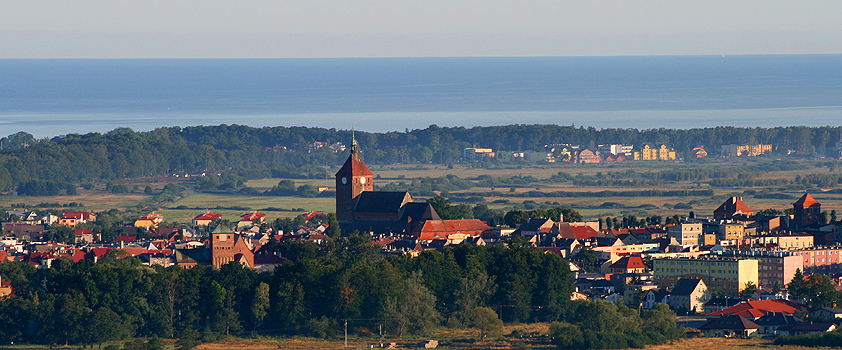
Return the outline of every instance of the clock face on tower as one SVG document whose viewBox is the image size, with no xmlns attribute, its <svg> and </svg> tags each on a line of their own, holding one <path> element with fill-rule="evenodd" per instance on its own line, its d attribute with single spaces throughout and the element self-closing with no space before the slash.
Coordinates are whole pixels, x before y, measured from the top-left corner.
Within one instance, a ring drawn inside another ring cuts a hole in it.
<svg viewBox="0 0 842 350">
<path fill-rule="evenodd" d="M 360 183 L 363 184 L 365 184 L 366 180 L 366 178 L 365 177 L 361 177 L 360 179 Z"/>
<path fill-rule="evenodd" d="M 343 185 L 344 184 L 347 184 L 347 179 L 346 177 L 342 177 L 341 181 Z"/>
</svg>

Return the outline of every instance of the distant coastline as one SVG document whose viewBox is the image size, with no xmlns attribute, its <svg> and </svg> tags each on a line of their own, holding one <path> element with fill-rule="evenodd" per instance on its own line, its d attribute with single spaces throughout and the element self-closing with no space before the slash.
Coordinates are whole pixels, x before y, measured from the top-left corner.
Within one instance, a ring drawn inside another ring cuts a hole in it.
<svg viewBox="0 0 842 350">
<path fill-rule="evenodd" d="M 719 126 L 760 127 L 842 125 L 842 55 L 765 55 L 757 56 L 667 56 L 459 58 L 276 59 L 90 60 L 0 60 L 0 76 L 5 76 L 0 91 L 0 137 L 23 130 L 40 138 L 73 133 L 106 132 L 122 126 L 144 132 L 157 127 L 232 124 L 255 126 L 305 126 L 385 132 L 424 128 L 431 124 L 466 127 L 517 124 L 551 124 L 606 128 L 695 128 Z"/>
</svg>

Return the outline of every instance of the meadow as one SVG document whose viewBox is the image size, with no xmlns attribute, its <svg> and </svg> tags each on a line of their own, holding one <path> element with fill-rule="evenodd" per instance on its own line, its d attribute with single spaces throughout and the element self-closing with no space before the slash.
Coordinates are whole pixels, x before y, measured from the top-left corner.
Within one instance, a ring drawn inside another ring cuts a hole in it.
<svg viewBox="0 0 842 350">
<path fill-rule="evenodd" d="M 588 219 L 634 215 L 639 218 L 655 215 L 666 216 L 686 216 L 692 210 L 699 216 L 711 216 L 714 209 L 730 196 L 741 196 L 754 211 L 771 208 L 783 211 L 805 192 L 811 193 L 827 211 L 842 207 L 842 195 L 830 190 L 842 187 L 838 184 L 823 185 L 795 183 L 795 179 L 811 176 L 839 176 L 840 172 L 826 162 L 800 159 L 740 160 L 712 160 L 703 163 L 683 162 L 625 162 L 606 164 L 556 164 L 486 167 L 467 164 L 444 165 L 420 164 L 396 165 L 370 165 L 370 169 L 375 175 L 375 186 L 381 187 L 391 184 L 408 189 L 418 201 L 428 198 L 412 191 L 412 181 L 455 175 L 474 184 L 470 189 L 447 191 L 446 195 L 458 202 L 461 195 L 482 197 L 481 203 L 493 209 L 524 209 L 563 206 L 575 209 Z M 109 193 L 101 183 L 90 189 L 79 188 L 78 194 L 44 197 L 2 195 L 0 201 L 5 208 L 24 207 L 34 209 L 38 206 L 63 210 L 83 209 L 99 211 L 115 208 L 138 214 L 155 210 L 164 215 L 166 221 L 189 222 L 192 217 L 210 210 L 222 214 L 227 218 L 235 218 L 248 211 L 266 212 L 269 220 L 292 217 L 308 211 L 334 212 L 334 199 L 330 197 L 269 196 L 260 194 L 276 185 L 282 178 L 253 179 L 243 183 L 253 191 L 249 195 L 239 191 L 195 190 L 191 179 L 165 177 L 128 179 L 114 182 L 129 187 L 130 193 Z M 572 177 L 594 179 L 629 174 L 636 179 L 651 178 L 661 171 L 711 169 L 763 169 L 762 164 L 792 164 L 784 170 L 752 170 L 751 179 L 779 181 L 777 186 L 712 186 L 709 180 L 660 181 L 657 186 L 638 185 L 624 186 L 607 185 L 599 186 L 577 184 L 573 181 L 552 181 L 553 177 L 562 172 Z M 517 185 L 482 186 L 477 179 L 481 177 L 503 179 L 514 177 L 531 177 L 535 181 Z M 681 190 L 708 190 L 705 195 L 671 196 L 647 196 L 628 194 L 648 190 L 676 191 Z M 334 179 L 292 179 L 296 186 L 334 187 Z M 164 198 L 159 196 L 163 188 L 172 182 L 186 189 L 178 195 Z M 553 192 L 571 193 L 565 196 L 543 196 Z M 616 195 L 604 195 L 602 191 L 615 191 Z M 325 168 L 332 175 L 338 167 Z M 142 190 L 148 186 L 152 191 L 148 195 Z"/>
</svg>

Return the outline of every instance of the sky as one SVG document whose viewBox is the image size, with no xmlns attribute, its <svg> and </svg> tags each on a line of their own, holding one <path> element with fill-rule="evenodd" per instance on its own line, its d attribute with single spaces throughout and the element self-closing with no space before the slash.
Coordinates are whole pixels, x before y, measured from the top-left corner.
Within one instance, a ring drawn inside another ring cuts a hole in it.
<svg viewBox="0 0 842 350">
<path fill-rule="evenodd" d="M 247 58 L 553 56 L 795 54 L 842 53 L 842 1 L 720 0 L 532 0 L 511 1 L 493 0 L 300 0 L 179 0 L 77 0 L 47 1 L 0 0 L 0 58 Z"/>
</svg>

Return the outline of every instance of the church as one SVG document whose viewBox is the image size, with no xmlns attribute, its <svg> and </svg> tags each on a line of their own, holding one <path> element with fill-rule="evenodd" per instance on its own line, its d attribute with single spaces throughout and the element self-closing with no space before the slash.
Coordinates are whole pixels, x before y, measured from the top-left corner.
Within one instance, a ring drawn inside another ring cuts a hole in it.
<svg viewBox="0 0 842 350">
<path fill-rule="evenodd" d="M 336 213 L 342 232 L 346 235 L 355 231 L 372 233 L 374 235 L 398 236 L 419 241 L 429 241 L 443 239 L 452 241 L 472 237 L 477 237 L 491 229 L 485 222 L 474 219 L 452 220 L 442 220 L 431 205 L 425 202 L 415 202 L 411 194 L 407 192 L 374 191 L 374 176 L 361 159 L 356 140 L 354 140 L 347 160 L 335 175 L 336 187 Z"/>
</svg>

